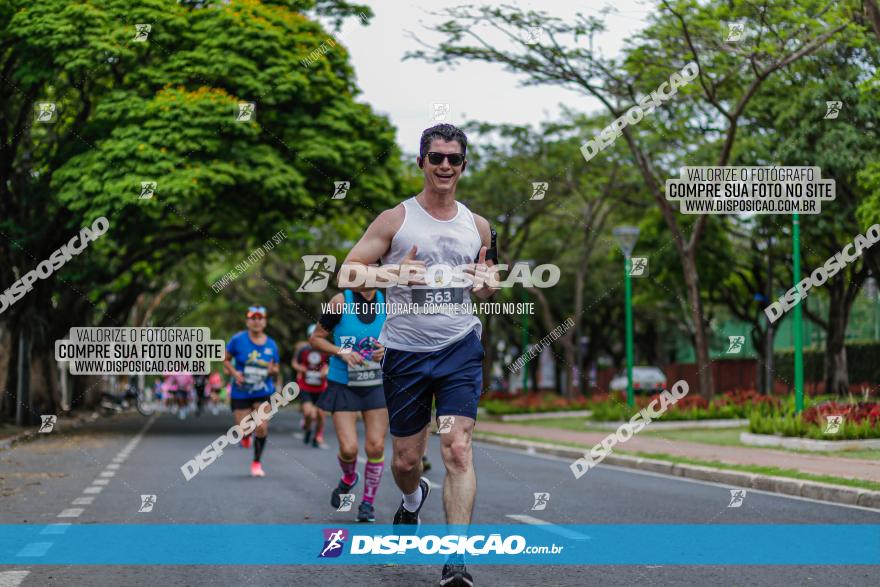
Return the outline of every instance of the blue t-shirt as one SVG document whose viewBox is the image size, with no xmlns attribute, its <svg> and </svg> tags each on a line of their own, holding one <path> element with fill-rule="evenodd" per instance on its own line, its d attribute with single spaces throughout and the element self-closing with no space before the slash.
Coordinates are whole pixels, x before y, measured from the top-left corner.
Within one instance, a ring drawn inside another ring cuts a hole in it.
<svg viewBox="0 0 880 587">
<path fill-rule="evenodd" d="M 273 361 L 280 365 L 280 356 L 278 348 L 274 340 L 267 336 L 264 345 L 256 345 L 250 338 L 247 331 L 241 331 L 233 336 L 228 343 L 226 349 L 233 359 L 233 366 L 245 375 L 245 383 L 241 387 L 233 378 L 231 390 L 231 398 L 236 399 L 260 398 L 270 395 L 274 392 L 274 375 L 270 376 L 268 372 L 269 363 Z"/>
<path fill-rule="evenodd" d="M 382 385 L 383 381 L 380 362 L 372 361 L 371 357 L 386 317 L 384 309 L 384 297 L 381 291 L 377 291 L 373 299 L 374 306 L 359 294 L 356 299 L 353 291 L 347 289 L 343 291 L 344 299 L 343 311 L 337 324 L 332 327 L 333 341 L 335 345 L 361 354 L 364 362 L 356 367 L 351 367 L 337 356 L 331 356 L 329 366 L 328 381 L 356 387 Z M 360 310 L 363 306 L 354 305 L 357 303 L 377 309 L 374 315 L 360 316 L 345 310 L 353 308 Z M 322 317 L 321 325 L 327 329 Z"/>
</svg>

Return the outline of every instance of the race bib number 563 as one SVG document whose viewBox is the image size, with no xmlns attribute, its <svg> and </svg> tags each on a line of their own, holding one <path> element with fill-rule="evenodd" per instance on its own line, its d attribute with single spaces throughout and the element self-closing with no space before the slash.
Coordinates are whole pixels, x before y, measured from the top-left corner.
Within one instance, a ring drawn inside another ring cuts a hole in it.
<svg viewBox="0 0 880 587">
<path fill-rule="evenodd" d="M 450 304 L 463 302 L 463 294 L 464 288 L 458 287 L 450 287 L 446 288 L 412 288 L 412 295 L 413 303 L 418 304 Z"/>
</svg>

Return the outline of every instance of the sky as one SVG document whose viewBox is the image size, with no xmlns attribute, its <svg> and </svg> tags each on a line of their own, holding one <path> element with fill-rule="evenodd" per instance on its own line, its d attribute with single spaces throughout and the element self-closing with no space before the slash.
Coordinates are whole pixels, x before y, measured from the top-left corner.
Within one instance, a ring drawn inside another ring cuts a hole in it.
<svg viewBox="0 0 880 587">
<path fill-rule="evenodd" d="M 523 76 L 506 71 L 499 65 L 463 61 L 453 69 L 432 64 L 419 59 L 402 61 L 406 52 L 418 49 L 420 45 L 411 35 L 428 42 L 444 38 L 426 28 L 447 19 L 432 14 L 445 8 L 461 5 L 462 1 L 437 0 L 425 1 L 403 0 L 360 0 L 372 8 L 375 16 L 365 28 L 357 19 L 349 19 L 338 36 L 349 51 L 362 93 L 357 100 L 370 104 L 377 113 L 387 115 L 397 130 L 397 141 L 405 153 L 416 154 L 421 131 L 436 123 L 432 117 L 434 104 L 449 104 L 446 121 L 456 125 L 468 121 L 537 125 L 541 122 L 559 118 L 560 103 L 578 111 L 589 112 L 599 110 L 599 104 L 593 99 L 557 86 L 520 87 Z M 607 30 L 597 41 L 605 56 L 617 55 L 625 39 L 642 28 L 647 15 L 653 8 L 653 2 L 646 0 L 618 0 L 612 3 L 617 12 L 605 17 Z M 542 10 L 555 17 L 564 18 L 579 12 L 597 17 L 607 1 L 505 0 L 504 4 L 512 4 L 525 9 Z"/>
</svg>

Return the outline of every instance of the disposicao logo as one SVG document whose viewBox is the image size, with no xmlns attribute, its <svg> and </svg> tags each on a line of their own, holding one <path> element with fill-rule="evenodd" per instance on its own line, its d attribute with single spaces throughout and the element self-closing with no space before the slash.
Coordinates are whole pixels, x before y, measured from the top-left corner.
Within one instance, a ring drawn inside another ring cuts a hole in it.
<svg viewBox="0 0 880 587">
<path fill-rule="evenodd" d="M 341 555 L 344 549 L 344 543 L 348 536 L 348 532 L 344 529 L 323 529 L 324 539 L 323 548 L 317 557 L 324 558 L 337 557 Z"/>
</svg>

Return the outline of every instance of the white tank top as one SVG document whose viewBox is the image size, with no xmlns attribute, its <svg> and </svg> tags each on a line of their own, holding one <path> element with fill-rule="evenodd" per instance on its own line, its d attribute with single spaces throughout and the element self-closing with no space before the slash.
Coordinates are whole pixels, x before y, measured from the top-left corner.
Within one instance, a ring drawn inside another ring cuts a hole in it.
<svg viewBox="0 0 880 587">
<path fill-rule="evenodd" d="M 472 282 L 454 281 L 447 286 L 439 287 L 415 286 L 389 286 L 386 291 L 387 315 L 379 339 L 380 343 L 391 349 L 422 352 L 439 350 L 463 338 L 473 331 L 481 336 L 481 321 L 472 312 L 459 306 L 460 312 L 452 312 L 427 314 L 397 311 L 394 306 L 435 301 L 440 303 L 460 301 L 470 305 Z M 382 264 L 399 264 L 415 244 L 417 248 L 416 259 L 424 261 L 429 273 L 432 265 L 443 264 L 452 267 L 473 263 L 478 256 L 482 243 L 473 215 L 464 204 L 456 202 L 457 215 L 449 220 L 439 220 L 433 217 L 412 197 L 403 202 L 405 213 L 403 224 L 393 237 L 389 250 L 381 259 Z"/>
</svg>

